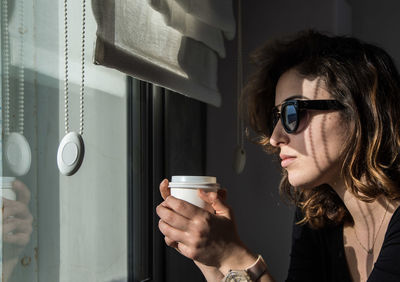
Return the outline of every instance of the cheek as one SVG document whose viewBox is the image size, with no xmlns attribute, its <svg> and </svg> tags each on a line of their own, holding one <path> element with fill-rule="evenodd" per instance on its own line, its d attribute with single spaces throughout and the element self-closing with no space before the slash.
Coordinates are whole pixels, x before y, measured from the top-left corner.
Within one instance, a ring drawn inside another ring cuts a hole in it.
<svg viewBox="0 0 400 282">
<path fill-rule="evenodd" d="M 343 153 L 343 150 L 347 141 L 351 134 L 349 129 L 349 125 L 344 122 L 343 119 L 338 116 L 335 118 L 333 117 L 325 123 L 327 124 L 325 130 L 321 131 L 322 136 L 321 136 L 325 144 L 327 144 L 327 150 L 326 157 L 328 161 L 338 161 L 341 157 Z"/>
<path fill-rule="evenodd" d="M 349 132 L 346 128 L 348 126 L 344 124 L 340 118 L 332 113 L 312 116 L 310 115 L 303 118 L 304 123 L 298 124 L 304 128 L 301 134 L 292 136 L 292 146 L 295 147 L 299 155 L 298 161 L 287 168 L 288 174 L 288 179 L 291 185 L 302 188 L 313 187 L 324 183 L 328 183 L 339 176 L 341 164 L 340 164 L 344 143 Z"/>
<path fill-rule="evenodd" d="M 306 148 L 307 154 L 307 158 L 312 166 L 321 174 L 326 174 L 328 171 L 337 173 L 337 168 L 340 167 L 340 162 L 342 155 L 343 149 L 348 133 L 339 116 L 331 113 L 314 117 L 307 130 L 305 137 Z"/>
</svg>

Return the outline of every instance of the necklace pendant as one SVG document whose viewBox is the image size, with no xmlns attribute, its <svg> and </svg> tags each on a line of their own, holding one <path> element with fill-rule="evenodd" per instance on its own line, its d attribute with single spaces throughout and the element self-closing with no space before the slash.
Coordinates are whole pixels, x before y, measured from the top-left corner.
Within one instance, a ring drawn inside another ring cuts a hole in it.
<svg viewBox="0 0 400 282">
<path fill-rule="evenodd" d="M 84 145 L 83 140 L 81 135 L 75 132 L 69 132 L 61 141 L 58 150 L 57 157 L 57 161 L 58 167 L 60 171 L 63 175 L 70 176 L 78 171 L 82 163 L 84 156 Z"/>
</svg>

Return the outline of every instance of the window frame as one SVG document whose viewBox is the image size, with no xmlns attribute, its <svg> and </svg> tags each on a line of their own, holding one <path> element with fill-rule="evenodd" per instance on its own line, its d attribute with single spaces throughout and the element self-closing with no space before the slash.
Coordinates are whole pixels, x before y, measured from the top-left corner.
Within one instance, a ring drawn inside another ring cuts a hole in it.
<svg viewBox="0 0 400 282">
<path fill-rule="evenodd" d="M 128 281 L 164 281 L 165 273 L 165 244 L 160 232 L 158 232 L 158 217 L 155 213 L 156 206 L 162 201 L 158 188 L 159 181 L 164 177 L 163 126 L 163 89 L 154 85 L 128 77 L 127 121 L 128 131 L 128 148 L 127 169 L 128 183 L 127 187 L 128 213 Z M 140 134 L 140 138 L 136 137 Z"/>
</svg>

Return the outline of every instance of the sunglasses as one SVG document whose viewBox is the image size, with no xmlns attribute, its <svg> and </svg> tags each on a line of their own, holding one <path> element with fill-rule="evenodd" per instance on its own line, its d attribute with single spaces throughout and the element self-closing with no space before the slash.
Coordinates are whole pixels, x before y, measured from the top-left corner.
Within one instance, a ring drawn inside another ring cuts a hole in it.
<svg viewBox="0 0 400 282">
<path fill-rule="evenodd" d="M 339 101 L 335 100 L 287 100 L 281 104 L 276 106 L 272 109 L 272 127 L 270 132 L 272 133 L 280 118 L 283 126 L 283 127 L 287 133 L 291 134 L 296 133 L 297 128 L 298 129 L 301 118 L 301 111 L 306 110 L 340 110 L 344 108 L 344 107 Z M 282 109 L 278 110 L 279 105 Z"/>
</svg>

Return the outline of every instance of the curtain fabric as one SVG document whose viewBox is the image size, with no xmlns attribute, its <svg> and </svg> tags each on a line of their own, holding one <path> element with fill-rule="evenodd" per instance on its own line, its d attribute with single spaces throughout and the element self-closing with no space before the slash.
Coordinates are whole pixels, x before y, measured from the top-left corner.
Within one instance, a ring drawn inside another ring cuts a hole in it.
<svg viewBox="0 0 400 282">
<path fill-rule="evenodd" d="M 92 7 L 97 23 L 97 36 L 94 59 L 95 63 L 119 70 L 140 79 L 148 81 L 209 104 L 220 106 L 221 98 L 217 85 L 217 77 L 218 57 L 225 58 L 224 38 L 233 39 L 235 35 L 235 22 L 233 13 L 232 0 L 92 0 Z"/>
</svg>

